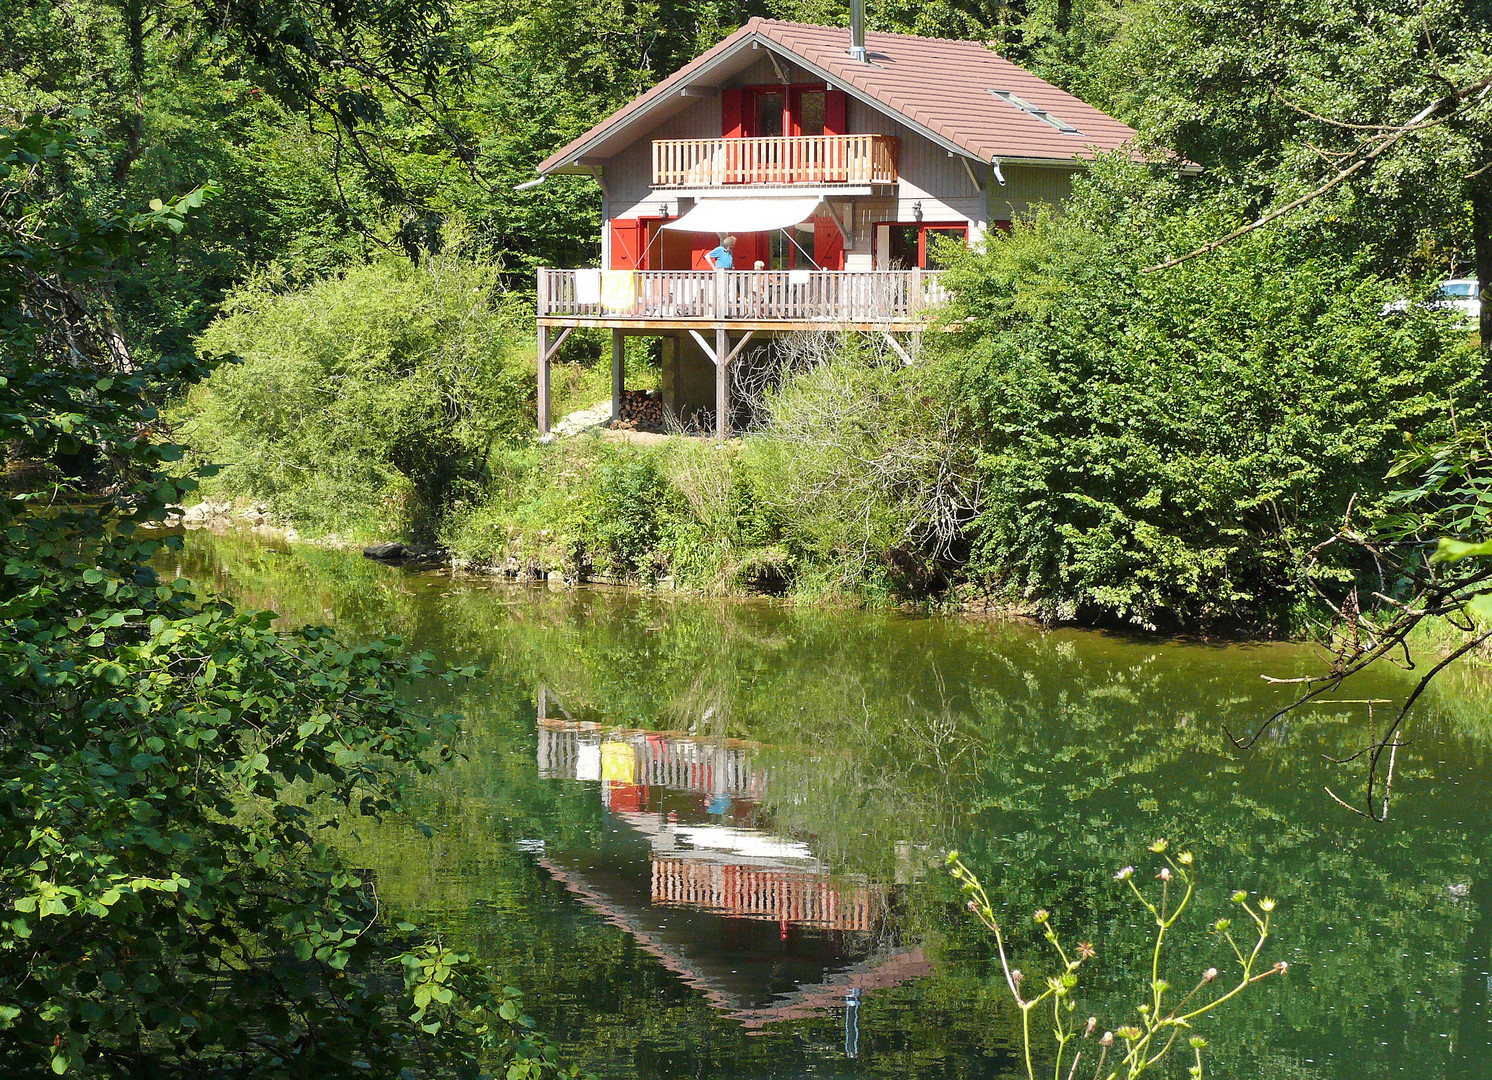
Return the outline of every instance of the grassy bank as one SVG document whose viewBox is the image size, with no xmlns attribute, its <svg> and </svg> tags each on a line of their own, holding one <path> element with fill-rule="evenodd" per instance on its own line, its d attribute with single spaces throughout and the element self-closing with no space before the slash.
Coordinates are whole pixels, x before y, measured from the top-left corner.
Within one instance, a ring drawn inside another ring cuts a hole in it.
<svg viewBox="0 0 1492 1080">
<path fill-rule="evenodd" d="M 823 518 L 795 513 L 799 493 L 774 446 L 751 437 L 725 444 L 683 437 L 652 445 L 634 445 L 588 436 L 552 444 L 534 444 L 505 450 L 492 460 L 490 486 L 484 500 L 453 507 L 440 538 L 460 564 L 519 572 L 558 571 L 573 579 L 597 578 L 662 584 L 712 594 L 756 592 L 871 602 L 911 599 L 924 591 L 924 583 L 900 572 L 871 526 L 839 522 L 830 530 Z"/>
</svg>

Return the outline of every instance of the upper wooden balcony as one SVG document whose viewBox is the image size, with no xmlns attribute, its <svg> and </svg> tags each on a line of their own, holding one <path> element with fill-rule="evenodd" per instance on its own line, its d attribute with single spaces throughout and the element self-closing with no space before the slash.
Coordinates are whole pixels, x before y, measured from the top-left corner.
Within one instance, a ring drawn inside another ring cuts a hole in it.
<svg viewBox="0 0 1492 1080">
<path fill-rule="evenodd" d="M 744 186 L 779 188 L 822 186 L 881 186 L 897 184 L 898 139 L 890 135 L 863 134 L 754 138 L 732 138 L 657 140 L 653 141 L 652 180 L 654 189 L 702 189 Z"/>
</svg>

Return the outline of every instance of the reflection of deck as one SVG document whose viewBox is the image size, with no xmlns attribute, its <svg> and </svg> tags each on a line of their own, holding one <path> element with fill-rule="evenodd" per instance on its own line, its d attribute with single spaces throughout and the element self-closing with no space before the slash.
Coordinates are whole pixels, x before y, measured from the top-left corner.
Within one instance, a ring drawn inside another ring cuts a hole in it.
<svg viewBox="0 0 1492 1080">
<path fill-rule="evenodd" d="M 754 746 L 739 740 L 714 740 L 639 730 L 604 731 L 596 726 L 570 721 L 539 719 L 537 760 L 540 776 L 547 779 L 611 780 L 616 782 L 740 798 L 761 799 L 767 779 L 765 772 L 751 768 L 749 754 Z"/>
<path fill-rule="evenodd" d="M 797 870 L 753 867 L 681 858 L 654 858 L 652 862 L 652 899 L 654 904 L 687 906 L 724 915 L 839 930 L 871 931 L 885 913 L 887 889 L 866 883 L 839 884 L 823 876 Z"/>
<path fill-rule="evenodd" d="M 753 1001 L 749 992 L 743 996 L 738 962 L 716 964 L 714 972 L 692 951 L 687 942 L 670 940 L 667 931 L 644 920 L 644 912 L 610 896 L 577 867 L 565 866 L 547 857 L 537 861 L 566 889 L 608 923 L 628 933 L 647 952 L 688 985 L 700 991 L 712 1005 L 748 1029 L 758 1029 L 770 1023 L 805 1018 L 843 1004 L 847 990 L 866 991 L 887 988 L 931 974 L 932 969 L 920 947 L 903 948 L 881 947 L 863 960 L 826 975 L 815 983 L 801 986 L 763 1002 Z"/>
</svg>

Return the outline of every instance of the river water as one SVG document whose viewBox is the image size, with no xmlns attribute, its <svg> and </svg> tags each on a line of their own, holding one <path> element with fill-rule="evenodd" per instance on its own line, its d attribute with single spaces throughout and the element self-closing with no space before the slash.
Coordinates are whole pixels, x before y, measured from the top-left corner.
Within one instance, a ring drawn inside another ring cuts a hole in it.
<svg viewBox="0 0 1492 1080">
<path fill-rule="evenodd" d="M 1492 683 L 1485 674 L 1452 670 L 1409 721 L 1385 823 L 1350 814 L 1326 792 L 1362 804 L 1362 772 L 1327 761 L 1358 749 L 1369 725 L 1367 704 L 1334 701 L 1283 721 L 1247 755 L 1233 750 L 1221 729 L 1247 730 L 1284 698 L 1261 678 L 1312 671 L 1317 656 L 1302 646 L 1179 643 L 1009 624 L 598 591 L 559 592 L 375 565 L 354 555 L 194 532 L 174 562 L 182 574 L 294 622 L 332 622 L 353 638 L 391 633 L 453 665 L 480 664 L 485 673 L 465 685 L 420 687 L 421 706 L 463 715 L 465 757 L 421 788 L 412 821 L 388 822 L 346 839 L 349 858 L 375 871 L 383 899 L 401 916 L 457 944 L 526 995 L 530 1011 L 568 1057 L 605 1078 L 1006 1077 L 1021 1075 L 1019 1021 L 991 964 L 993 939 L 971 922 L 941 862 L 947 848 L 962 850 L 1010 926 L 1015 962 L 1036 978 L 1053 968 L 1029 913 L 1045 906 L 1067 945 L 1090 940 L 1097 952 L 1079 984 L 1079 1009 L 1109 1028 L 1130 1021 L 1149 974 L 1148 923 L 1113 873 L 1131 863 L 1148 889 L 1158 864 L 1145 847 L 1161 835 L 1195 852 L 1201 878 L 1193 913 L 1162 962 L 1170 981 L 1187 990 L 1210 964 L 1230 975 L 1228 945 L 1204 931 L 1238 888 L 1279 901 L 1264 958 L 1290 964 L 1202 1023 L 1208 1077 L 1492 1078 L 1492 849 L 1487 798 L 1492 771 Z M 1346 690 L 1351 699 L 1402 697 L 1413 677 L 1389 669 Z M 1185 1075 L 1180 1057 L 1159 1075 Z"/>
</svg>

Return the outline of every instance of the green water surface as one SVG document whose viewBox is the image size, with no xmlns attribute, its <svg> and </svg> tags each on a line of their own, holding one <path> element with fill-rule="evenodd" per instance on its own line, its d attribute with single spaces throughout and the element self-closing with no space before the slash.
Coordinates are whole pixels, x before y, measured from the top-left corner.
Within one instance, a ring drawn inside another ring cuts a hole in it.
<svg viewBox="0 0 1492 1080">
<path fill-rule="evenodd" d="M 1387 822 L 1375 824 L 1336 805 L 1325 789 L 1360 804 L 1362 773 L 1328 762 L 1362 745 L 1368 706 L 1337 701 L 1289 718 L 1246 754 L 1233 750 L 1221 729 L 1247 730 L 1285 697 L 1260 677 L 1299 675 L 1320 661 L 1302 646 L 1178 643 L 1010 624 L 601 591 L 559 592 L 377 565 L 353 555 L 194 532 L 167 568 L 294 621 L 333 622 L 354 638 L 393 633 L 455 665 L 482 664 L 484 675 L 458 688 L 422 688 L 422 706 L 465 716 L 465 758 L 422 788 L 414 817 L 434 828 L 429 839 L 404 820 L 347 837 L 348 856 L 375 871 L 382 897 L 399 915 L 458 944 L 527 996 L 533 1014 L 570 1057 L 605 1078 L 1000 1077 L 1022 1075 L 1018 1019 L 991 965 L 992 939 L 971 922 L 940 858 L 955 847 L 984 879 L 1010 925 L 1016 964 L 1037 975 L 1052 968 L 1028 915 L 1041 905 L 1070 943 L 1089 939 L 1097 951 L 1080 987 L 1080 1010 L 1110 1028 L 1126 1022 L 1148 975 L 1147 924 L 1112 873 L 1131 862 L 1153 886 L 1149 841 L 1162 835 L 1195 851 L 1202 878 L 1194 920 L 1165 960 L 1170 982 L 1188 989 L 1211 963 L 1227 971 L 1227 945 L 1203 932 L 1238 887 L 1279 900 L 1266 957 L 1290 965 L 1204 1025 L 1208 1076 L 1492 1079 L 1492 837 L 1488 836 L 1492 682 L 1477 672 L 1452 670 L 1412 717 L 1397 759 Z M 1414 677 L 1388 669 L 1343 691 L 1351 699 L 1402 697 Z"/>
</svg>

